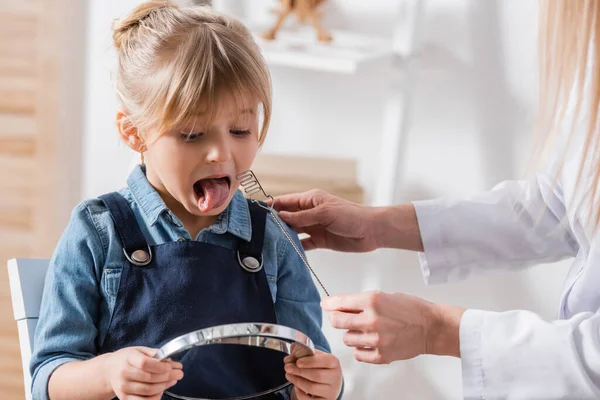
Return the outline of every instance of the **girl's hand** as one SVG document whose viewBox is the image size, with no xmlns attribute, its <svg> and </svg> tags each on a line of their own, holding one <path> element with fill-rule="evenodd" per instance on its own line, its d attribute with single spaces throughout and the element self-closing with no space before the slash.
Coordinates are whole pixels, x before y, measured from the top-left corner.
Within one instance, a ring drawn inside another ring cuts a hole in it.
<svg viewBox="0 0 600 400">
<path fill-rule="evenodd" d="M 286 379 L 294 385 L 295 398 L 299 400 L 321 399 L 330 400 L 335 400 L 339 397 L 342 387 L 342 373 L 341 366 L 338 359 L 331 354 L 316 350 L 315 355 L 298 359 L 295 363 L 286 363 L 285 367 L 286 375 Z"/>
<path fill-rule="evenodd" d="M 104 371 L 104 375 L 108 384 L 120 400 L 159 400 L 165 390 L 175 385 L 183 377 L 182 364 L 165 360 L 161 361 L 153 358 L 156 353 L 155 349 L 143 347 L 128 347 L 107 355 Z"/>
</svg>

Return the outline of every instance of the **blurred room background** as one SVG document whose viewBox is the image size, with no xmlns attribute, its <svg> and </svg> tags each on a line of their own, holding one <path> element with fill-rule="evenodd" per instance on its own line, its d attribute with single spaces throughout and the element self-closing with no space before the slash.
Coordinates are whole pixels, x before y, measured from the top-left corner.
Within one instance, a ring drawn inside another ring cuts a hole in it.
<svg viewBox="0 0 600 400">
<path fill-rule="evenodd" d="M 260 42 L 272 72 L 274 92 L 274 114 L 269 136 L 254 169 L 267 191 L 277 194 L 319 187 L 355 201 L 378 205 L 442 196 L 463 196 L 490 188 L 502 180 L 523 177 L 529 162 L 527 156 L 535 115 L 537 73 L 536 68 L 537 0 L 328 0 L 323 8 L 323 25 L 333 33 L 332 45 L 317 44 L 310 30 L 289 19 L 276 42 Z M 115 128 L 116 98 L 111 77 L 116 59 L 111 40 L 111 21 L 129 12 L 140 0 L 0 0 L 0 273 L 0 399 L 20 399 L 24 397 L 19 341 L 11 301 L 5 260 L 16 257 L 50 257 L 72 208 L 80 201 L 121 187 L 137 158 L 120 142 Z M 565 269 L 563 264 L 541 266 L 513 275 L 483 278 L 446 286 L 426 287 L 421 277 L 416 255 L 393 250 L 356 255 L 318 251 L 309 253 L 309 260 L 332 294 L 370 290 L 401 291 L 467 307 L 500 310 L 517 308 L 534 310 L 547 318 L 553 318 Z M 325 318 L 324 327 L 334 351 L 342 361 L 346 380 L 346 399 L 462 399 L 460 360 L 423 357 L 386 366 L 359 365 L 341 342 L 342 333 L 332 330 Z M 213 0 L 213 7 L 240 17 L 258 33 L 273 22 L 277 0 Z"/>
</svg>

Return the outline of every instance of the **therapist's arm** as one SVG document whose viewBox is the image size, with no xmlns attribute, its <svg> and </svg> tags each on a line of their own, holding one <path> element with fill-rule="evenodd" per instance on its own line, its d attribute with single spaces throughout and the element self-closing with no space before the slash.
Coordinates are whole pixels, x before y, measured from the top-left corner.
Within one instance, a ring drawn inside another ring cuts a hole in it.
<svg viewBox="0 0 600 400">
<path fill-rule="evenodd" d="M 451 199 L 445 198 L 414 203 L 421 236 L 424 246 L 424 254 L 420 255 L 424 277 L 427 283 L 442 283 L 464 279 L 477 275 L 522 269 L 532 265 L 556 261 L 577 255 L 578 247 L 566 219 L 566 211 L 560 182 L 555 184 L 552 174 L 539 174 L 529 181 L 509 181 L 502 183 L 492 190 L 463 199 Z"/>
<path fill-rule="evenodd" d="M 371 251 L 377 248 L 395 248 L 423 252 L 421 262 L 425 279 L 428 283 L 443 283 L 501 270 L 514 270 L 540 263 L 555 261 L 576 255 L 578 247 L 565 220 L 566 214 L 560 181 L 555 186 L 553 174 L 540 174 L 530 181 L 510 181 L 502 183 L 492 190 L 462 199 L 445 198 L 377 208 L 358 205 L 317 190 L 300 194 L 281 196 L 275 200 L 274 207 L 280 211 L 280 216 L 299 231 L 311 235 L 302 242 L 305 249 L 326 248 L 340 251 L 357 252 Z"/>
<path fill-rule="evenodd" d="M 578 314 L 568 320 L 546 322 L 533 313 L 526 311 L 512 311 L 500 313 L 475 310 L 467 310 L 463 316 L 460 328 L 460 349 L 462 360 L 463 392 L 465 398 L 517 398 L 540 399 L 600 399 L 600 313 L 584 313 Z"/>
</svg>

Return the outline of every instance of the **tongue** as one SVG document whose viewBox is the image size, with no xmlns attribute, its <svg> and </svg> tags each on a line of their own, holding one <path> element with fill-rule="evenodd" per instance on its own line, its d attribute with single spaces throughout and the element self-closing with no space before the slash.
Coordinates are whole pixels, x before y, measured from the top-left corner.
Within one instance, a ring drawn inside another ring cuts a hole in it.
<svg viewBox="0 0 600 400">
<path fill-rule="evenodd" d="M 207 179 L 201 181 L 203 196 L 200 196 L 198 203 L 198 207 L 201 212 L 207 212 L 215 208 L 221 207 L 227 200 L 229 193 L 229 186 L 226 179 Z"/>
</svg>

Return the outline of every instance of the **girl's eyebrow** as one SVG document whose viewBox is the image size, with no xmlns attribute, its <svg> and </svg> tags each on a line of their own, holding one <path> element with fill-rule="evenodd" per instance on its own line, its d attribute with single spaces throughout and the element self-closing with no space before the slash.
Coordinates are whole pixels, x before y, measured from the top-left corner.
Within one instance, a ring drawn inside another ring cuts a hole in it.
<svg viewBox="0 0 600 400">
<path fill-rule="evenodd" d="M 254 114 L 255 112 L 256 111 L 252 108 L 247 108 L 239 110 L 239 115 L 250 114 Z M 203 112 L 200 112 L 195 115 L 198 117 L 202 117 L 207 114 Z"/>
</svg>

